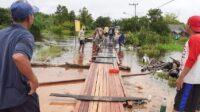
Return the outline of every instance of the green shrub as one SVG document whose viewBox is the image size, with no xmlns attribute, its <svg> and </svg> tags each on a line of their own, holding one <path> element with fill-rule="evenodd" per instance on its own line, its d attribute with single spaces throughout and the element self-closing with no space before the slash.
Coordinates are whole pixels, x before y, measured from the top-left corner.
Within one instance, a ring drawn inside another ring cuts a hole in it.
<svg viewBox="0 0 200 112">
<path fill-rule="evenodd" d="M 63 35 L 62 31 L 62 27 L 60 26 L 52 26 L 50 29 L 52 33 L 57 34 L 55 35 L 62 36 Z"/>
<path fill-rule="evenodd" d="M 62 52 L 62 48 L 60 47 L 47 47 L 49 48 L 41 49 L 36 55 L 37 60 L 44 61 L 50 58 L 54 58 L 60 56 Z"/>
<path fill-rule="evenodd" d="M 139 44 L 139 40 L 137 36 L 130 32 L 129 31 L 126 35 L 126 43 L 129 44 L 136 46 L 140 45 Z"/>
<path fill-rule="evenodd" d="M 158 78 L 163 79 L 168 81 L 168 85 L 171 87 L 176 87 L 176 78 L 174 78 L 168 75 L 168 73 L 164 72 L 160 72 L 162 73 L 157 73 L 155 74 L 155 78 L 158 79 Z"/>
<path fill-rule="evenodd" d="M 178 39 L 178 43 L 182 45 L 186 45 L 185 44 L 188 40 L 188 38 L 186 37 L 182 37 Z"/>
<path fill-rule="evenodd" d="M 139 45 L 143 46 L 144 45 L 148 45 L 146 44 L 150 45 L 153 45 L 160 42 L 160 35 L 154 32 L 150 31 L 146 30 L 148 31 L 144 30 L 142 31 L 140 31 L 137 35 L 137 36 L 139 40 Z"/>
<path fill-rule="evenodd" d="M 162 54 L 159 49 L 155 49 L 157 48 L 153 45 L 145 45 L 140 48 L 142 49 L 139 49 L 137 53 L 139 57 L 143 57 L 145 55 L 143 54 L 147 54 L 150 58 L 157 58 L 161 56 Z"/>
<path fill-rule="evenodd" d="M 156 47 L 158 49 L 162 52 L 171 51 L 182 51 L 184 46 L 179 44 L 170 43 L 168 44 L 157 44 Z"/>
<path fill-rule="evenodd" d="M 0 25 L 0 29 L 3 29 L 5 27 L 2 25 Z"/>
<path fill-rule="evenodd" d="M 164 35 L 165 36 L 161 35 L 160 36 L 159 38 L 160 42 L 159 43 L 165 44 L 173 42 L 173 37 Z"/>
<path fill-rule="evenodd" d="M 169 77 L 168 81 L 168 85 L 171 87 L 176 87 L 176 78 Z"/>
<path fill-rule="evenodd" d="M 41 31 L 39 27 L 35 25 L 32 25 L 31 30 L 30 28 L 30 32 L 34 35 L 36 41 L 40 41 L 42 38 L 42 36 Z"/>
</svg>

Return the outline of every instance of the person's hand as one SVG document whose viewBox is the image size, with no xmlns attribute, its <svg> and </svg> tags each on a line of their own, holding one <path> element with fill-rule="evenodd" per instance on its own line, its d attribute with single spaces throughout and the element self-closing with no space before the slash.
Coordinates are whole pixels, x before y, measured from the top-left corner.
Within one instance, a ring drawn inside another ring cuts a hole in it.
<svg viewBox="0 0 200 112">
<path fill-rule="evenodd" d="M 38 80 L 37 77 L 34 76 L 34 78 L 28 82 L 30 87 L 30 91 L 29 91 L 28 95 L 31 95 L 36 92 L 36 90 L 39 86 Z"/>
<path fill-rule="evenodd" d="M 180 77 L 176 80 L 176 84 L 177 90 L 181 90 L 183 86 L 184 81 L 184 77 Z"/>
</svg>

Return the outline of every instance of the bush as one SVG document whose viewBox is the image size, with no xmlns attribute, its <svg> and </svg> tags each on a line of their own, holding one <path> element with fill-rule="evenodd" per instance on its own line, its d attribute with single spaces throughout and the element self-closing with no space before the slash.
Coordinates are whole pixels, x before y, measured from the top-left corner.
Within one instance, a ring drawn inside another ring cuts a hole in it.
<svg viewBox="0 0 200 112">
<path fill-rule="evenodd" d="M 156 47 L 158 49 L 162 52 L 171 51 L 182 51 L 184 46 L 179 44 L 170 43 L 168 44 L 157 44 Z"/>
<path fill-rule="evenodd" d="M 50 29 L 52 33 L 57 34 L 55 35 L 62 36 L 63 35 L 62 28 L 61 26 L 52 26 Z"/>
<path fill-rule="evenodd" d="M 176 87 L 176 78 L 169 77 L 168 81 L 168 85 L 173 88 Z"/>
<path fill-rule="evenodd" d="M 147 54 L 150 58 L 157 58 L 162 55 L 162 54 L 159 49 L 156 49 L 156 47 L 152 45 L 143 45 L 145 46 L 141 46 L 143 47 L 137 51 L 139 52 L 137 53 L 139 57 L 143 57 L 145 55 L 143 54 Z"/>
<path fill-rule="evenodd" d="M 173 37 L 169 36 L 164 36 L 166 35 L 162 36 L 164 35 L 160 35 L 160 43 L 165 44 L 173 42 Z"/>
<path fill-rule="evenodd" d="M 0 25 L 0 29 L 3 29 L 5 27 L 2 25 Z"/>
<path fill-rule="evenodd" d="M 152 45 L 158 43 L 159 43 L 160 37 L 161 36 L 156 33 L 151 31 L 147 31 L 143 30 L 144 31 L 140 31 L 137 35 L 137 36 L 139 40 L 139 45 L 142 45 L 140 46 L 145 45 Z"/>
<path fill-rule="evenodd" d="M 182 37 L 178 39 L 178 43 L 182 45 L 186 45 L 185 44 L 188 40 L 190 38 L 184 37 Z"/>
<path fill-rule="evenodd" d="M 36 41 L 40 41 L 42 38 L 42 37 L 41 33 L 40 28 L 35 25 L 32 25 L 31 30 L 30 28 L 30 32 L 34 35 Z"/>
<path fill-rule="evenodd" d="M 131 44 L 135 46 L 138 46 L 139 44 L 139 40 L 137 36 L 130 32 L 129 31 L 126 35 L 126 42 L 127 44 Z"/>
<path fill-rule="evenodd" d="M 57 57 L 61 55 L 62 53 L 62 48 L 60 47 L 47 47 L 49 48 L 41 49 L 36 55 L 37 60 L 44 61 L 48 59 Z"/>
</svg>

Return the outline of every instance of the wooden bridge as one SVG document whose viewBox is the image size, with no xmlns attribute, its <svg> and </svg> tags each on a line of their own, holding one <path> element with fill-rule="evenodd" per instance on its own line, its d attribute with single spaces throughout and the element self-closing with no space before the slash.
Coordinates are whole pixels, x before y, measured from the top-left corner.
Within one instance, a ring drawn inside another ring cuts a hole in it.
<svg viewBox="0 0 200 112">
<path fill-rule="evenodd" d="M 119 70 L 118 65 L 118 59 L 116 53 L 116 51 L 112 49 L 102 49 L 102 52 L 98 53 L 99 54 L 95 57 L 96 59 L 91 65 L 86 80 L 84 87 L 82 90 L 81 95 L 94 96 L 110 96 L 117 97 L 115 96 L 122 97 L 126 97 L 126 93 L 124 89 L 124 87 L 120 73 L 117 71 Z M 123 109 L 124 102 L 108 102 L 90 101 L 78 101 L 75 108 L 75 112 L 124 112 L 124 107 Z"/>
</svg>

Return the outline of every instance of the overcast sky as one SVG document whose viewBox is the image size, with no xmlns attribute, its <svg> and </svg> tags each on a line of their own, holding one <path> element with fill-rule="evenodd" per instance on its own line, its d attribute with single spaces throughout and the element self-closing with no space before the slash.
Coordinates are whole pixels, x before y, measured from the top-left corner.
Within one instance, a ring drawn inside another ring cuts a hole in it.
<svg viewBox="0 0 200 112">
<path fill-rule="evenodd" d="M 40 11 L 41 12 L 49 14 L 54 13 L 58 4 L 65 5 L 69 10 L 73 10 L 78 14 L 79 9 L 83 8 L 85 6 L 89 11 L 92 15 L 95 20 L 98 16 L 108 16 L 112 18 L 113 19 L 117 19 L 129 17 L 133 16 L 135 8 L 134 7 L 129 5 L 129 3 L 138 3 L 137 10 L 137 15 L 140 16 L 146 15 L 149 9 L 158 7 L 165 3 L 166 3 L 171 0 L 28 0 L 31 4 L 36 6 L 39 7 Z M 162 10 L 163 14 L 169 13 L 173 13 L 177 15 L 179 20 L 182 22 L 186 22 L 188 18 L 189 17 L 193 15 L 200 15 L 200 0 L 174 0 L 174 1 L 160 8 Z M 0 7 L 7 8 L 16 0 L 0 0 Z M 127 12 L 124 15 L 123 12 Z"/>
</svg>

